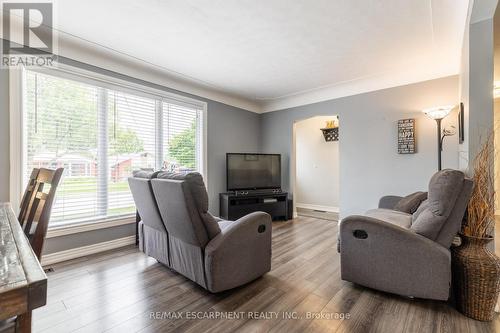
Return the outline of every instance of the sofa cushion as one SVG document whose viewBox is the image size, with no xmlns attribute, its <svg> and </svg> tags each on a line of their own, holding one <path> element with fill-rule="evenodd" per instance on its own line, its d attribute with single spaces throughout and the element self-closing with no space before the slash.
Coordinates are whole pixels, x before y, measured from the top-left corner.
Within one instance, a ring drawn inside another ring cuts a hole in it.
<svg viewBox="0 0 500 333">
<path fill-rule="evenodd" d="M 413 214 L 418 208 L 422 202 L 423 201 L 427 199 L 427 192 L 423 192 L 419 191 L 411 194 L 403 198 L 397 202 L 393 209 L 399 211 L 404 212 L 409 214 Z"/>
<path fill-rule="evenodd" d="M 371 217 L 405 228 L 409 228 L 411 224 L 412 219 L 412 215 L 403 212 L 387 209 L 380 208 L 378 209 L 373 209 L 366 212 L 365 215 Z"/>
<path fill-rule="evenodd" d="M 208 211 L 209 199 L 203 179 L 202 175 L 196 172 L 184 173 L 177 173 L 162 171 L 155 176 L 160 179 L 167 179 L 183 181 L 188 185 L 190 191 L 208 235 L 209 239 L 213 238 L 221 232 L 219 225 L 216 220 Z"/>
<path fill-rule="evenodd" d="M 417 209 L 412 215 L 412 224 L 425 209 L 427 209 L 429 204 L 428 199 L 427 199 L 423 201 Z"/>
<path fill-rule="evenodd" d="M 457 170 L 445 169 L 434 174 L 429 183 L 429 189 L 426 207 L 419 211 L 410 228 L 419 234 L 432 240 L 436 240 L 437 236 L 454 208 L 456 201 L 462 189 L 464 180 L 464 176 L 463 172 Z"/>
<path fill-rule="evenodd" d="M 133 177 L 138 178 L 151 179 L 156 178 L 156 177 L 159 172 L 160 171 L 156 171 L 156 172 L 152 169 L 142 169 L 140 170 L 134 170 L 133 173 Z"/>
</svg>

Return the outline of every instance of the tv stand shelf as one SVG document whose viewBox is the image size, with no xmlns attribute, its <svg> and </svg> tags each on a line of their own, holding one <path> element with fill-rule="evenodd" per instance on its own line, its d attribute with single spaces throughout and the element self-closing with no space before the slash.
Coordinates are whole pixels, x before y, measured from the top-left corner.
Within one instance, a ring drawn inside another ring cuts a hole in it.
<svg viewBox="0 0 500 333">
<path fill-rule="evenodd" d="M 250 213 L 258 211 L 262 211 L 270 214 L 273 220 L 280 219 L 287 220 L 287 213 L 288 195 L 286 192 L 276 193 L 264 193 L 254 194 L 250 193 L 245 195 L 229 192 L 220 194 L 220 217 L 227 220 L 236 220 Z"/>
</svg>

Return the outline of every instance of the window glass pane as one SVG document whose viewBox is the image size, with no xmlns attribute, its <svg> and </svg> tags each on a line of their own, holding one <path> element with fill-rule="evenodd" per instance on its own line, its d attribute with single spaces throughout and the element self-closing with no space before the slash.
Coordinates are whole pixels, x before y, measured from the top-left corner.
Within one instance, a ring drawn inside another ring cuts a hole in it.
<svg viewBox="0 0 500 333">
<path fill-rule="evenodd" d="M 163 105 L 163 124 L 164 168 L 170 171 L 179 172 L 199 171 L 200 167 L 199 158 L 199 148 L 200 142 L 199 127 L 199 110 L 164 102 Z"/>
<path fill-rule="evenodd" d="M 96 173 L 97 157 L 97 118 L 96 91 L 95 87 L 72 81 L 39 74 L 32 72 L 27 72 L 26 81 L 26 118 L 27 158 L 25 179 L 29 178 L 32 168 L 38 167 L 52 168 L 65 167 L 63 180 L 58 190 L 52 212 L 51 223 L 55 223 L 67 220 L 92 217 L 96 215 L 97 191 Z"/>
</svg>

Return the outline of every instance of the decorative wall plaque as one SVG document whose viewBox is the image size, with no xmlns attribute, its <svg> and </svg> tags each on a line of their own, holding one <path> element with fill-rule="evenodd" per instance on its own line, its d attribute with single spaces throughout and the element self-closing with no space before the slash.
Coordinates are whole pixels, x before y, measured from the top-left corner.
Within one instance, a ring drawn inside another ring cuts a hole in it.
<svg viewBox="0 0 500 333">
<path fill-rule="evenodd" d="M 398 154 L 412 154 L 416 153 L 415 130 L 415 119 L 404 119 L 398 121 Z"/>
</svg>

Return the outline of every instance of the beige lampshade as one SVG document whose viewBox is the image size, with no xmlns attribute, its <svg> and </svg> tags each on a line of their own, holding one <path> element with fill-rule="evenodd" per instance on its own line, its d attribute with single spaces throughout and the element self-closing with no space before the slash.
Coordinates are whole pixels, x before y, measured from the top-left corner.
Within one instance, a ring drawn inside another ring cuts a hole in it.
<svg viewBox="0 0 500 333">
<path fill-rule="evenodd" d="M 453 105 L 448 105 L 446 106 L 441 106 L 425 109 L 423 111 L 425 114 L 431 118 L 436 120 L 445 118 L 451 111 L 454 107 Z"/>
</svg>

